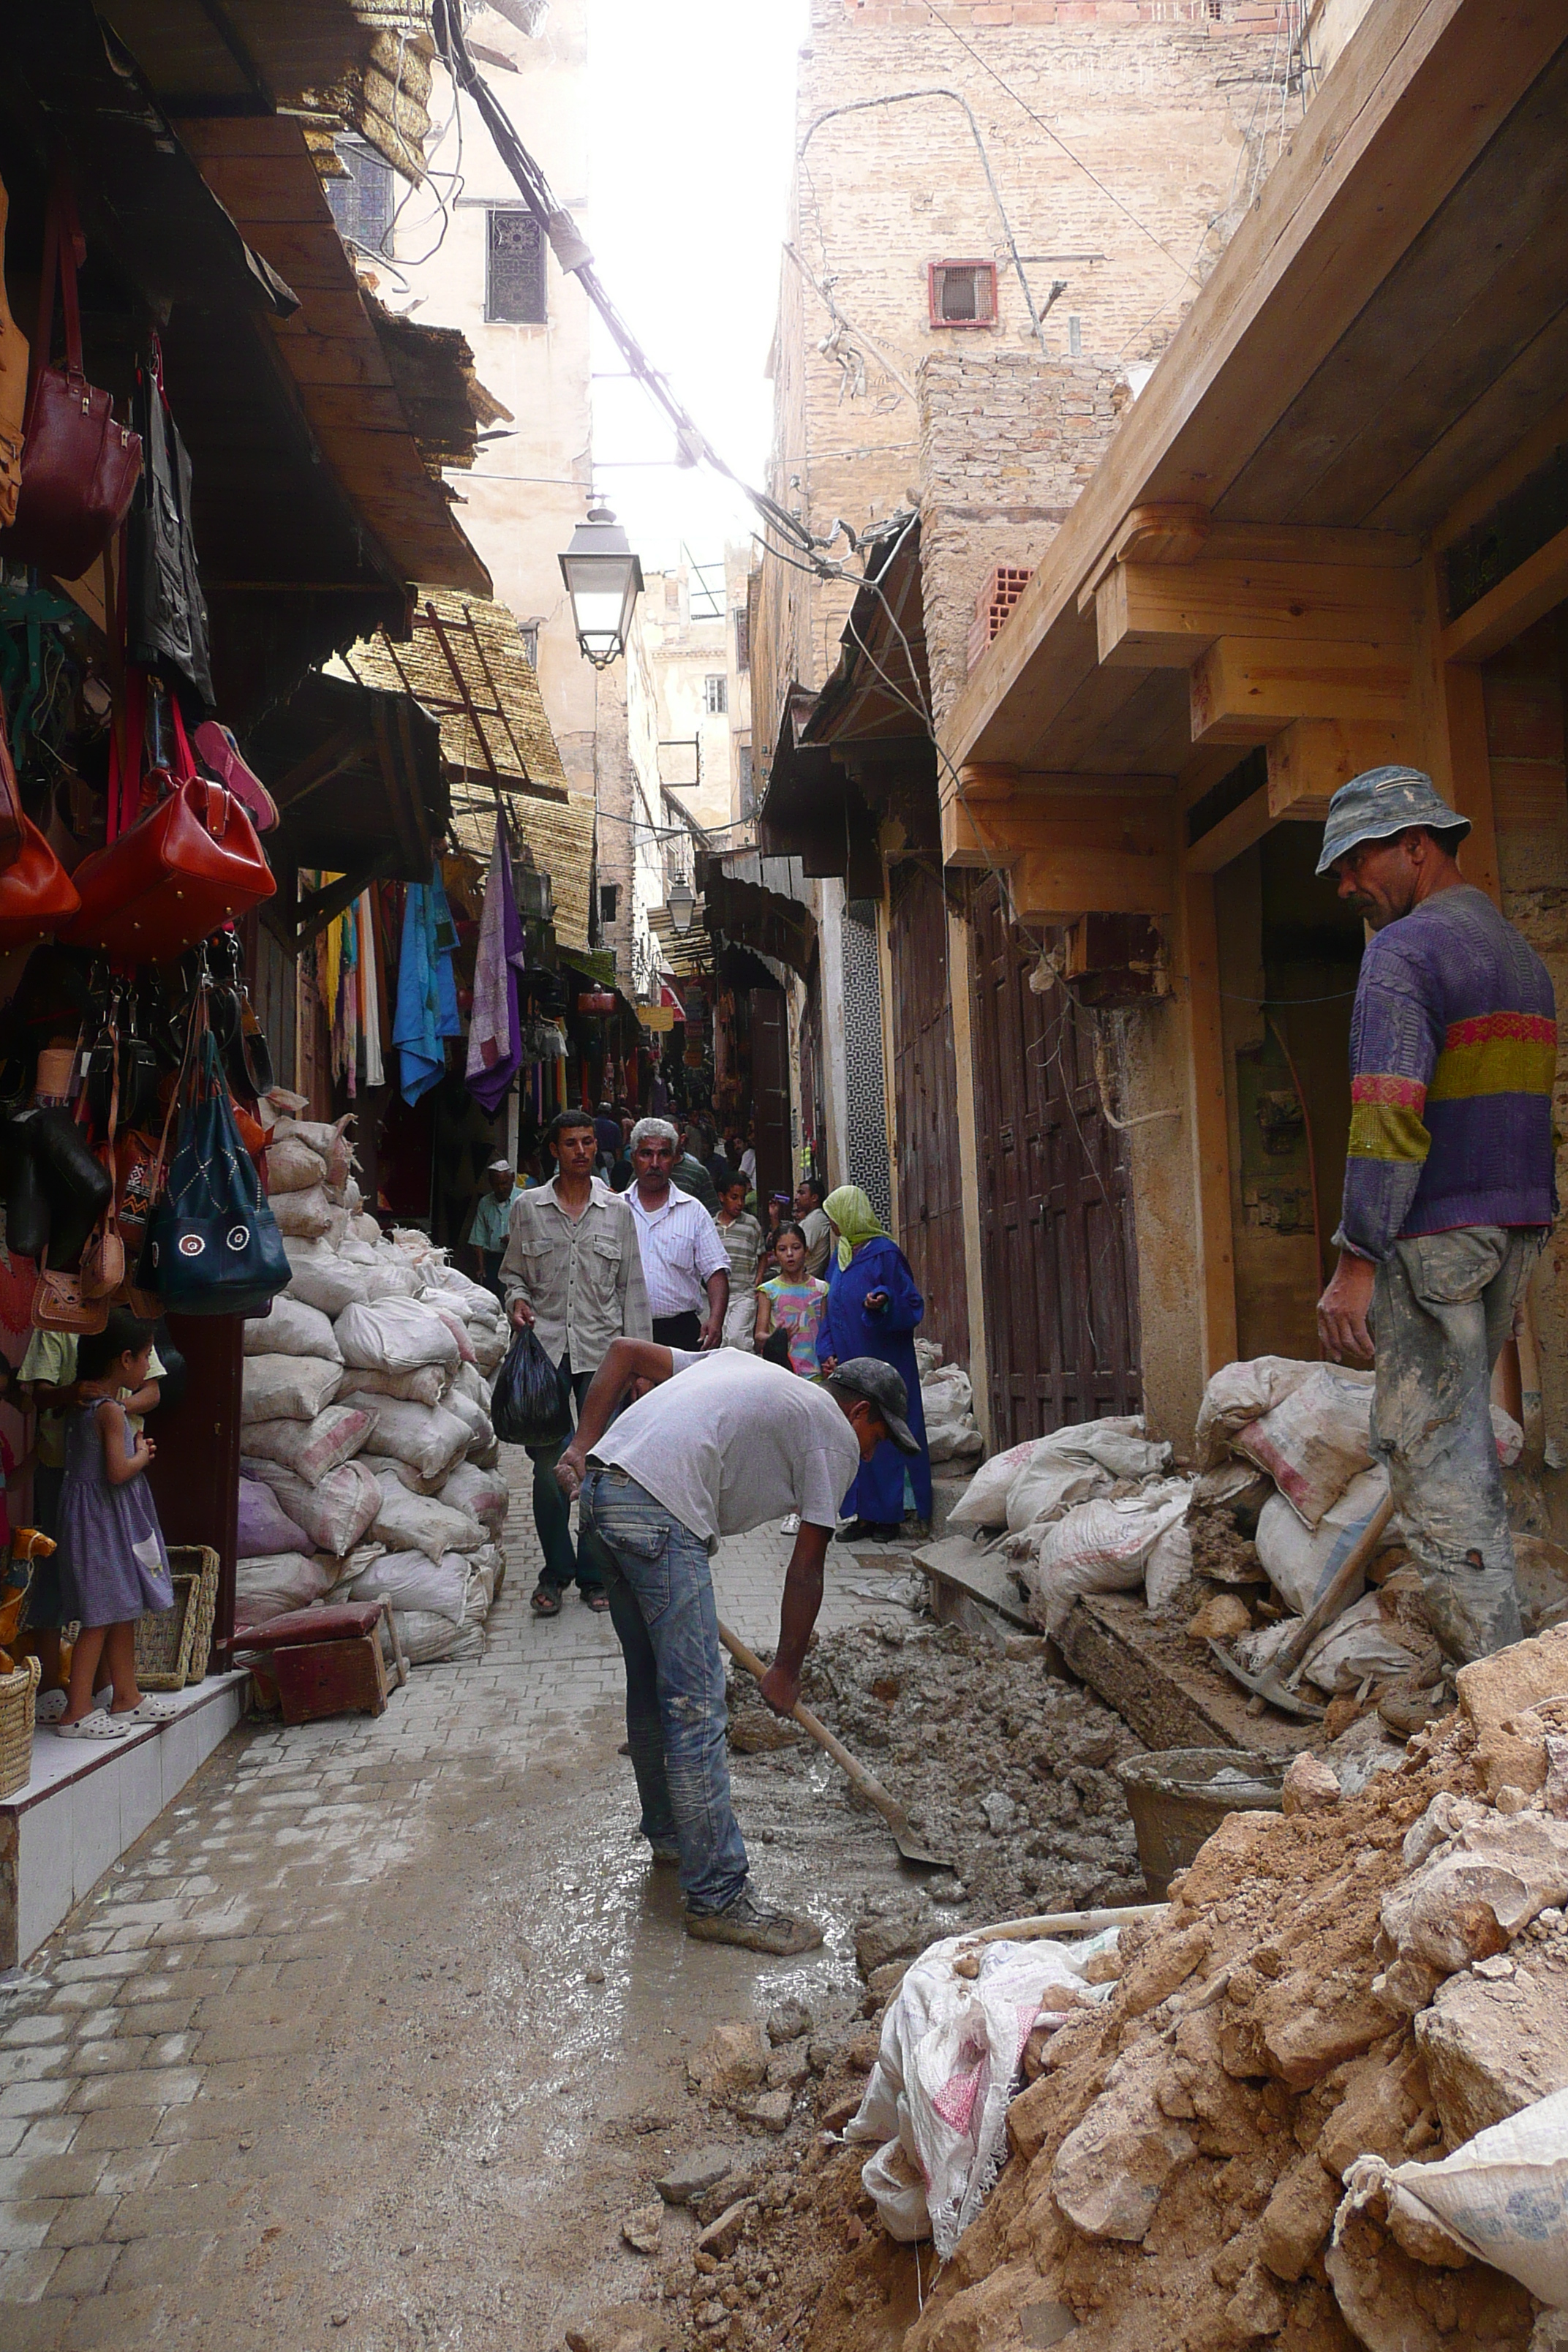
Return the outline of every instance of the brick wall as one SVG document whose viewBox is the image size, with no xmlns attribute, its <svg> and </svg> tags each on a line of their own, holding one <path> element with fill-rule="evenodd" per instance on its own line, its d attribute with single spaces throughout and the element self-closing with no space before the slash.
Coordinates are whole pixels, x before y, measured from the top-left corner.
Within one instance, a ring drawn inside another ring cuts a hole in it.
<svg viewBox="0 0 1568 2352">
<path fill-rule="evenodd" d="M 1115 364 L 1068 357 L 1043 364 L 1034 353 L 980 347 L 978 337 L 965 348 L 931 352 L 920 368 L 921 561 L 927 644 L 934 715 L 940 726 L 962 688 L 969 667 L 969 639 L 977 595 L 996 565 L 1035 567 L 1108 446 L 1131 395 Z"/>
</svg>

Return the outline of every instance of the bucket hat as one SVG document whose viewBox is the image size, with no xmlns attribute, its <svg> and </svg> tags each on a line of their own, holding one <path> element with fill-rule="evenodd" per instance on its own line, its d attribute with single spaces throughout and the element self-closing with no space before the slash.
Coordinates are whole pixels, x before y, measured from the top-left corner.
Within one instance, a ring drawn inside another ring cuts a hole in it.
<svg viewBox="0 0 1568 2352">
<path fill-rule="evenodd" d="M 1325 824 L 1322 848 L 1316 870 L 1320 877 L 1358 843 L 1392 836 L 1414 825 L 1458 833 L 1463 837 L 1471 831 L 1470 823 L 1441 800 L 1428 774 L 1411 767 L 1396 764 L 1375 767 L 1352 779 L 1332 794 Z"/>
<path fill-rule="evenodd" d="M 912 1434 L 906 1419 L 909 1402 L 906 1386 L 900 1375 L 890 1366 L 876 1359 L 860 1357 L 841 1361 L 830 1376 L 834 1386 L 863 1398 L 875 1407 L 897 1449 L 908 1455 L 917 1455 L 922 1450 L 919 1440 Z"/>
</svg>

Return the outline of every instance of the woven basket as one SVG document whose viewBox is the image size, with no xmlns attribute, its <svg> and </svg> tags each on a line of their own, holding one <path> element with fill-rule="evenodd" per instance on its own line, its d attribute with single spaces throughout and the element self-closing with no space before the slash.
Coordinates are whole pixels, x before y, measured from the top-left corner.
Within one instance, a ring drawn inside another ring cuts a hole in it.
<svg viewBox="0 0 1568 2352">
<path fill-rule="evenodd" d="M 26 1785 L 30 1776 L 37 1687 L 41 1675 L 37 1657 L 28 1657 L 16 1671 L 0 1676 L 0 1798 L 10 1795 Z"/>
<path fill-rule="evenodd" d="M 170 1610 L 142 1615 L 137 1622 L 135 1636 L 136 1679 L 144 1691 L 179 1691 L 185 1685 L 196 1628 L 200 1578 L 195 1575 L 176 1573 L 171 1577 L 175 1599 Z"/>
<path fill-rule="evenodd" d="M 196 1576 L 199 1585 L 194 1612 L 195 1629 L 186 1674 L 187 1684 L 200 1683 L 208 1673 L 218 1596 L 219 1556 L 216 1550 L 204 1545 L 169 1547 L 169 1558 L 172 1573 Z"/>
</svg>

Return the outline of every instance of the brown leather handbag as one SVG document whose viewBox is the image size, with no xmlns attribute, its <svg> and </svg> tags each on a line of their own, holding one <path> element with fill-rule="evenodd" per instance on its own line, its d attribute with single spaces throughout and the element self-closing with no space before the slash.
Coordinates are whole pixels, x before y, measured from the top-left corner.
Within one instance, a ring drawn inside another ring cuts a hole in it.
<svg viewBox="0 0 1568 2352">
<path fill-rule="evenodd" d="M 75 1274 L 48 1267 L 47 1246 L 40 1259 L 29 1318 L 34 1328 L 79 1336 L 102 1332 L 108 1320 L 109 1299 L 84 1299 L 80 1279 Z"/>
<path fill-rule="evenodd" d="M 58 174 L 47 213 L 37 333 L 33 348 L 16 519 L 0 536 L 0 552 L 11 561 L 36 563 L 63 580 L 75 580 L 87 572 L 125 519 L 142 464 L 140 436 L 114 419 L 110 394 L 89 383 L 84 374 L 77 273 L 87 251 L 66 180 Z M 62 292 L 66 331 L 66 364 L 63 370 L 50 363 L 57 273 Z"/>
</svg>

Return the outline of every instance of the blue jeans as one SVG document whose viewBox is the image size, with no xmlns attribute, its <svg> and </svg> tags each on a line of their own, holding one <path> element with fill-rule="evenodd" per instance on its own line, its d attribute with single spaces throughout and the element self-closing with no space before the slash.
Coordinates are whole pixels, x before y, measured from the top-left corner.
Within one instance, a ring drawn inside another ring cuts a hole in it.
<svg viewBox="0 0 1568 2352">
<path fill-rule="evenodd" d="M 623 1470 L 593 1467 L 580 1497 L 580 1528 L 592 1532 L 602 1553 L 610 1614 L 626 1659 L 627 1740 L 642 1807 L 641 1832 L 654 1843 L 679 1843 L 680 1887 L 689 1913 L 711 1914 L 727 1908 L 746 1890 L 749 1861 L 732 1808 L 728 1766 L 725 1675 L 706 1545 Z"/>
<path fill-rule="evenodd" d="M 570 1528 L 570 1507 L 553 1473 L 569 1440 L 565 1435 L 547 1445 L 527 1448 L 533 1468 L 533 1516 L 544 1559 L 540 1581 L 559 1593 L 576 1580 L 584 1595 L 603 1590 L 602 1564 L 594 1547 L 580 1540 L 574 1549 Z M 593 1372 L 564 1374 L 572 1391 L 575 1417 L 594 1377 Z"/>
</svg>

